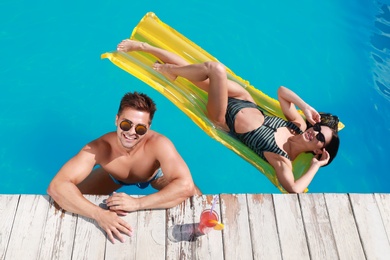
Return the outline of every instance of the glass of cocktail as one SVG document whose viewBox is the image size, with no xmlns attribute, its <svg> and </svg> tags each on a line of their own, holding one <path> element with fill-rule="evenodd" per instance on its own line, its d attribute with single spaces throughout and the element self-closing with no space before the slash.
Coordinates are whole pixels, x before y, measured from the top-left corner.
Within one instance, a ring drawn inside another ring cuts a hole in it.
<svg viewBox="0 0 390 260">
<path fill-rule="evenodd" d="M 211 231 L 219 222 L 219 217 L 216 211 L 208 209 L 202 212 L 200 217 L 199 230 L 202 234 L 205 234 Z"/>
</svg>

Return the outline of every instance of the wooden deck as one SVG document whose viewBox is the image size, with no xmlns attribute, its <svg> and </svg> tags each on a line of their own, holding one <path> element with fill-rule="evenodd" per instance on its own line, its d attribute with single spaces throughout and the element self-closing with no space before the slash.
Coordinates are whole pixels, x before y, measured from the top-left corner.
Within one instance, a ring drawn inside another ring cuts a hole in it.
<svg viewBox="0 0 390 260">
<path fill-rule="evenodd" d="M 216 208 L 226 228 L 222 231 L 212 231 L 206 235 L 195 237 L 191 229 L 199 222 L 200 211 L 211 207 L 212 196 L 199 196 L 191 198 L 174 208 L 166 210 L 148 210 L 131 213 L 124 217 L 132 226 L 134 230 L 133 237 L 127 237 L 125 244 L 118 241 L 114 244 L 107 240 L 105 233 L 92 220 L 76 215 L 57 211 L 48 196 L 36 195 L 0 195 L 0 259 L 12 260 L 53 259 L 110 259 L 235 259 L 301 259 L 390 259 L 390 194 L 310 194 L 290 195 L 278 194 L 274 195 L 246 194 L 221 194 Z M 91 201 L 98 205 L 108 196 L 86 196 Z"/>
</svg>

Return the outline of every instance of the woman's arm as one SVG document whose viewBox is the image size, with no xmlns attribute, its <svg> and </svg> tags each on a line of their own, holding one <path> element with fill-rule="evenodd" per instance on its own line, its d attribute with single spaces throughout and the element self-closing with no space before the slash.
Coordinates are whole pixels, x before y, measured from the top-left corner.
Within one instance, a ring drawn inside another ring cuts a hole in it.
<svg viewBox="0 0 390 260">
<path fill-rule="evenodd" d="M 279 155 L 274 154 L 268 159 L 270 163 L 274 168 L 279 182 L 286 191 L 290 193 L 300 193 L 304 192 L 311 182 L 319 169 L 321 167 L 327 164 L 329 160 L 329 153 L 323 148 L 323 153 L 314 157 L 308 170 L 301 177 L 296 180 L 295 181 L 291 162 L 286 158 Z"/>
<path fill-rule="evenodd" d="M 296 106 L 301 109 L 304 114 L 306 118 L 311 124 L 315 124 L 316 122 L 320 122 L 320 117 L 319 113 L 295 93 L 289 89 L 283 86 L 278 89 L 278 97 L 282 111 L 286 118 L 290 121 L 296 124 L 302 131 L 306 130 L 306 125 L 305 121 L 302 117 L 297 110 Z"/>
</svg>

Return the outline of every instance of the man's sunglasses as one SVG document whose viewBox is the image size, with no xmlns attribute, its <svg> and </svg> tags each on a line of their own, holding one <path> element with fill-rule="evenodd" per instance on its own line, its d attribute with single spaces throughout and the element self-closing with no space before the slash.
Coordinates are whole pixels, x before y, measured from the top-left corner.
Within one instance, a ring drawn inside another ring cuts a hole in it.
<svg viewBox="0 0 390 260">
<path fill-rule="evenodd" d="M 317 123 L 313 125 L 313 130 L 317 132 L 318 132 L 316 136 L 316 139 L 321 142 L 325 143 L 325 137 L 321 132 L 321 125 L 318 123 Z"/>
<path fill-rule="evenodd" d="M 120 126 L 121 130 L 125 131 L 129 131 L 134 125 L 134 123 L 129 120 L 126 119 L 122 121 L 119 126 Z M 135 126 L 135 130 L 136 134 L 140 135 L 144 135 L 147 131 L 147 126 L 143 124 L 138 124 L 136 125 Z"/>
</svg>

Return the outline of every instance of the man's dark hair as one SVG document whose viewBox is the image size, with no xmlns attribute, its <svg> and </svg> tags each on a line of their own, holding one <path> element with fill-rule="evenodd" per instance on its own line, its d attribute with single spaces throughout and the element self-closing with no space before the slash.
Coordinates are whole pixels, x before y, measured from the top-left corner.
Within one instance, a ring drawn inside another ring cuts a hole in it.
<svg viewBox="0 0 390 260">
<path fill-rule="evenodd" d="M 125 94 L 121 100 L 117 115 L 120 116 L 124 109 L 129 108 L 140 111 L 149 112 L 150 116 L 149 124 L 151 124 L 154 114 L 157 109 L 155 104 L 153 100 L 145 94 L 136 92 L 132 93 L 129 93 L 131 92 Z"/>
</svg>

